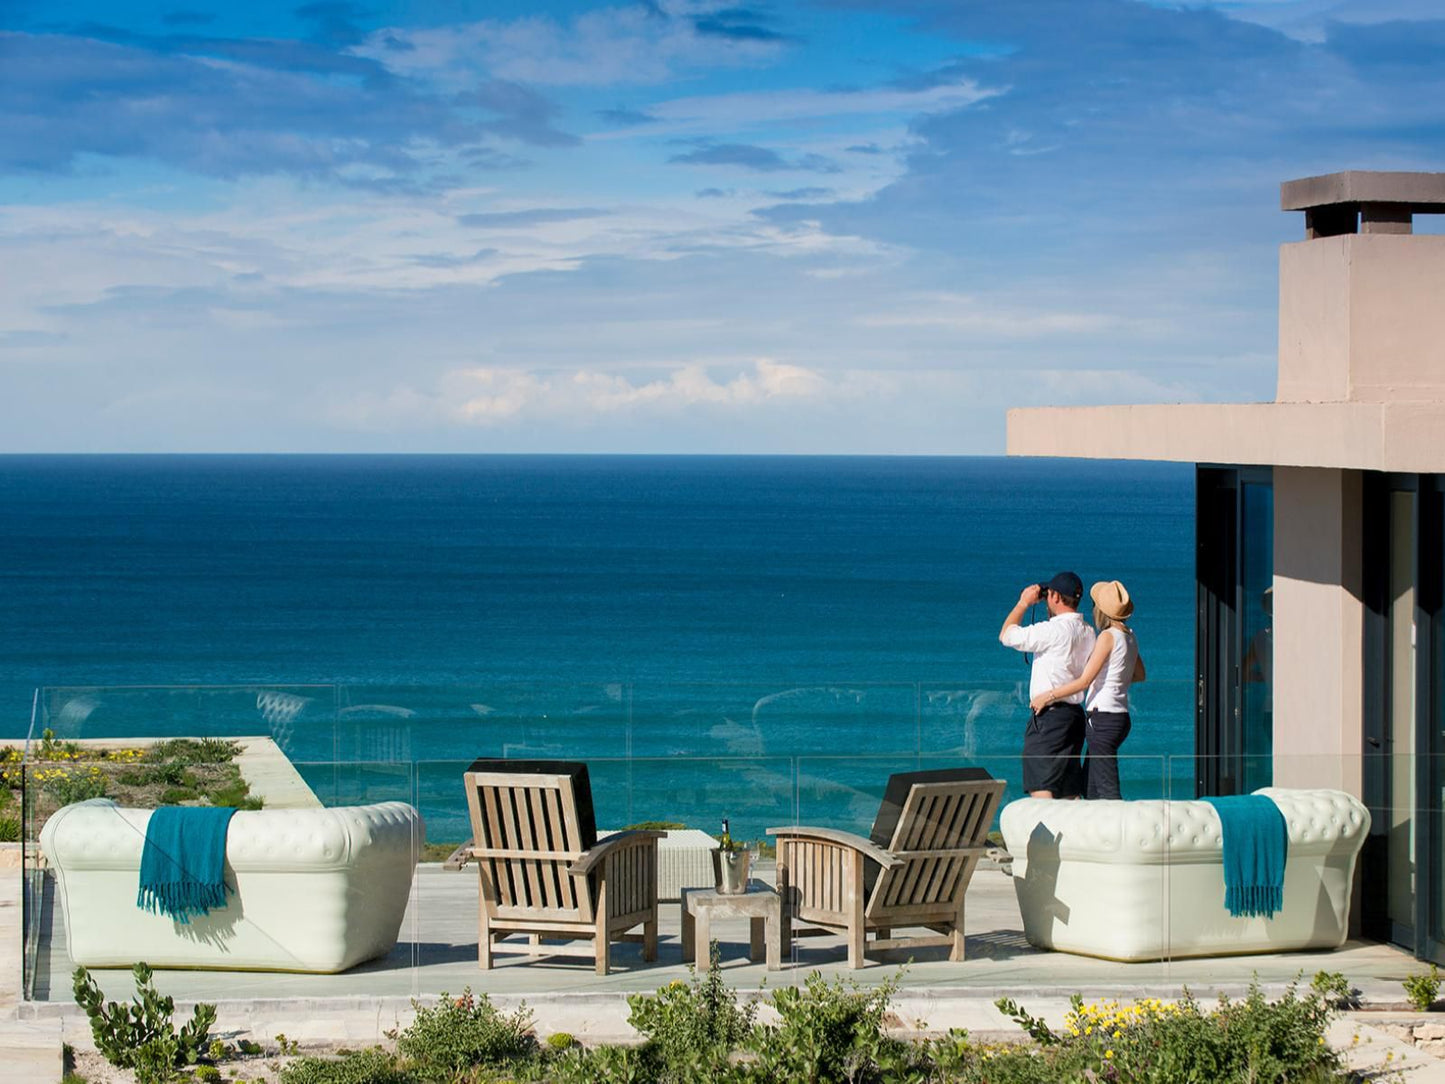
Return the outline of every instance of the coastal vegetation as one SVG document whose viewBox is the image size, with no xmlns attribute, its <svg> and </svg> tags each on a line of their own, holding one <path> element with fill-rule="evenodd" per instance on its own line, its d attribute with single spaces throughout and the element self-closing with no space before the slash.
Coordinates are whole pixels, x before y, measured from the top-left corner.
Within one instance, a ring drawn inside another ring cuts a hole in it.
<svg viewBox="0 0 1445 1084">
<path fill-rule="evenodd" d="M 961 1030 L 927 1038 L 910 1037 L 889 1010 L 897 979 L 870 988 L 813 973 L 802 985 L 742 996 L 722 982 L 718 968 L 629 998 L 629 1021 L 640 1037 L 639 1044 L 585 1047 L 561 1033 L 539 1043 L 525 1004 L 508 1013 L 469 989 L 431 1004 L 414 1003 L 416 1014 L 410 1026 L 387 1034 L 390 1045 L 323 1055 L 302 1053 L 282 1035 L 270 1050 L 253 1043 L 205 1043 L 210 1006 L 198 1006 L 196 1020 L 177 1034 L 170 1022 L 171 1001 L 159 997 L 137 967 L 138 1007 L 104 1006 L 82 968 L 76 972 L 76 995 L 91 1017 L 98 1046 L 114 1064 L 134 1064 L 140 1084 L 168 1084 L 184 1080 L 275 1080 L 282 1084 L 631 1084 L 775 1084 L 784 1080 L 819 1084 L 1173 1084 L 1186 1080 L 1225 1084 L 1342 1084 L 1351 1079 L 1326 1041 L 1326 1031 L 1349 987 L 1332 974 L 1271 1000 L 1255 984 L 1244 997 L 1204 1006 L 1185 990 L 1177 1001 L 1087 1002 L 1076 996 L 1062 1027 L 1057 1029 L 1007 998 L 995 1004 L 1020 1027 L 1015 1041 L 977 1041 Z M 132 1049 L 151 1044 L 155 1051 L 141 1060 L 114 1041 L 127 1035 Z"/>
<path fill-rule="evenodd" d="M 106 747 L 56 739 L 49 729 L 33 747 L 28 765 L 20 748 L 0 748 L 0 841 L 19 840 L 22 829 L 18 812 L 22 788 L 27 788 L 33 823 L 38 826 L 63 805 L 98 797 L 114 798 L 120 805 L 137 808 L 187 804 L 261 809 L 261 799 L 252 796 L 235 760 L 242 749 L 237 743 L 218 739 L 170 739 L 145 747 Z"/>
<path fill-rule="evenodd" d="M 1403 986 L 1408 999 L 1414 1008 L 1422 1012 L 1430 1011 L 1438 998 L 1440 983 L 1437 965 L 1432 964 L 1428 972 L 1412 975 L 1403 980 Z"/>
</svg>

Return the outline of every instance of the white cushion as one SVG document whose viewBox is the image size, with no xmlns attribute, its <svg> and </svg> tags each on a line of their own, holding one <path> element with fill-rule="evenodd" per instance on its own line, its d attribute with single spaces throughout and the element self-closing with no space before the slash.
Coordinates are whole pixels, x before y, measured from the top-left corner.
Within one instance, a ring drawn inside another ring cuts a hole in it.
<svg viewBox="0 0 1445 1084">
<path fill-rule="evenodd" d="M 242 811 L 231 817 L 226 846 L 226 881 L 234 888 L 225 907 L 183 924 L 136 907 L 140 861 L 150 812 L 100 801 L 62 807 L 47 821 L 40 835 L 41 849 L 55 870 L 72 962 L 93 967 L 129 966 L 140 960 L 153 966 L 334 972 L 389 952 L 395 943 L 408 897 L 423 830 L 419 813 L 407 803 L 391 802 L 359 807 Z"/>
<path fill-rule="evenodd" d="M 1006 806 L 1000 825 L 1013 863 L 1014 883 L 1028 940 L 1035 946 L 1123 960 L 1335 948 L 1346 939 L 1354 864 L 1370 825 L 1369 812 L 1355 797 L 1341 791 L 1265 789 L 1258 792 L 1272 798 L 1285 816 L 1289 837 L 1283 910 L 1272 919 L 1232 917 L 1225 908 L 1220 821 L 1212 805 L 1203 801 L 1070 801 L 1023 798 Z"/>
</svg>

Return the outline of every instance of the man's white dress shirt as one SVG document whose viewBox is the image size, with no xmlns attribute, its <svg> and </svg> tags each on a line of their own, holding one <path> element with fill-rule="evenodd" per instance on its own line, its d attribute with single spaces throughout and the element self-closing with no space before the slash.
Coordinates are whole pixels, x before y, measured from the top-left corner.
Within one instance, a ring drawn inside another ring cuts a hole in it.
<svg viewBox="0 0 1445 1084">
<path fill-rule="evenodd" d="M 1030 698 L 1073 681 L 1082 675 L 1095 644 L 1095 632 L 1078 612 L 1057 614 L 1046 621 L 1026 626 L 1010 626 L 1000 638 L 1005 645 L 1034 655 L 1031 667 Z M 1060 701 L 1081 705 L 1086 693 L 1081 691 Z"/>
</svg>

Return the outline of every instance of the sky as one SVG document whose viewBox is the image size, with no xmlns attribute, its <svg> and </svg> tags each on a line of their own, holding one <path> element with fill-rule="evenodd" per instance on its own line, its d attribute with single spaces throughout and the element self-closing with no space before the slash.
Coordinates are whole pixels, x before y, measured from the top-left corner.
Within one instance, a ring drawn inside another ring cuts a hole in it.
<svg viewBox="0 0 1445 1084">
<path fill-rule="evenodd" d="M 1278 244 L 1303 237 L 1302 217 L 1277 210 L 1281 180 L 1344 169 L 1445 170 L 1445 0 L 1266 0 L 1179 5 L 1128 0 L 821 0 L 817 2 L 398 0 L 218 4 L 193 0 L 0 0 L 0 452 L 493 452 L 1001 454 L 1008 406 L 1274 398 Z"/>
</svg>

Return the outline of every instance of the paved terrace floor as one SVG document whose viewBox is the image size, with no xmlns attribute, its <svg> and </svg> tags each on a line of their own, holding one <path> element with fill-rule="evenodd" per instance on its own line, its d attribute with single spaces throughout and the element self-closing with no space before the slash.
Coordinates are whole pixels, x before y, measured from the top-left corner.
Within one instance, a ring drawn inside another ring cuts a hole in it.
<svg viewBox="0 0 1445 1084">
<path fill-rule="evenodd" d="M 479 971 L 476 956 L 477 879 L 473 871 L 449 872 L 429 863 L 418 867 L 414 891 L 397 947 L 389 956 L 336 976 L 180 970 L 156 972 L 158 987 L 181 1002 L 292 999 L 398 999 L 471 989 L 507 1000 L 646 992 L 689 974 L 681 958 L 679 905 L 662 903 L 659 955 L 655 963 L 643 963 L 638 944 L 613 945 L 613 973 L 599 977 L 589 959 L 530 955 L 521 937 L 499 944 L 493 971 Z M 1254 976 L 1275 991 L 1303 972 L 1306 980 L 1318 970 L 1342 971 L 1374 1005 L 1404 1005 L 1400 980 L 1422 966 L 1405 953 L 1374 943 L 1350 942 L 1342 950 L 1127 964 L 1035 949 L 1025 941 L 1010 879 L 997 868 L 980 868 L 968 892 L 966 961 L 949 962 L 943 949 L 920 949 L 900 979 L 903 991 L 938 997 L 1059 998 L 1077 991 L 1089 996 L 1174 996 L 1184 984 L 1201 996 L 1243 990 Z M 746 991 L 802 982 L 811 971 L 848 975 L 867 985 L 898 977 L 904 956 L 870 960 L 866 968 L 849 972 L 842 938 L 803 939 L 775 973 L 747 960 L 747 921 L 714 921 L 713 936 L 720 942 L 724 974 L 730 985 Z M 70 966 L 57 896 L 48 890 L 43 908 L 32 1008 L 46 1016 L 43 1003 L 71 1004 Z M 128 970 L 104 969 L 94 973 L 108 997 L 129 997 L 132 987 Z"/>
</svg>

